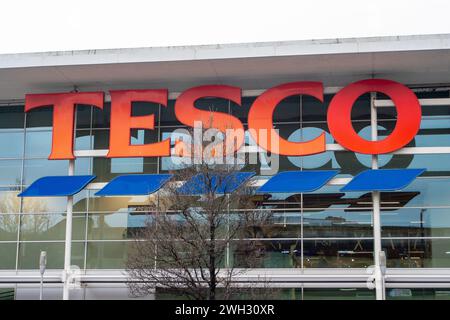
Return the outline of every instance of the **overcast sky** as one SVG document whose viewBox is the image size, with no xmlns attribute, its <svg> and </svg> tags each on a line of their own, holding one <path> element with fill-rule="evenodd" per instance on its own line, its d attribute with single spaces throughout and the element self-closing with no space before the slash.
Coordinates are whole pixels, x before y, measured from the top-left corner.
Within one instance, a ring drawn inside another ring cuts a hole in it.
<svg viewBox="0 0 450 320">
<path fill-rule="evenodd" d="M 326 38 L 444 33 L 450 33 L 450 0 L 302 0 L 290 1 L 274 0 L 270 1 L 230 0 L 215 1 L 211 0 L 154 0 L 150 1 L 138 0 L 115 1 L 85 0 L 66 1 L 62 0 L 2 0 L 0 6 L 2 14 L 0 20 L 0 53 L 31 52 L 65 50 L 208 44 L 313 39 Z"/>
</svg>

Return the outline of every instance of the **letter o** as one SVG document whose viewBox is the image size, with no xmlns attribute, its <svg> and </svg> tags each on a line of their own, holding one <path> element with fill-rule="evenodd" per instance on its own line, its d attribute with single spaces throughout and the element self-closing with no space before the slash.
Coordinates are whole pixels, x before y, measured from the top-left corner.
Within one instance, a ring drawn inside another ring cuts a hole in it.
<svg viewBox="0 0 450 320">
<path fill-rule="evenodd" d="M 397 82 L 383 79 L 368 79 L 355 82 L 341 89 L 333 98 L 330 103 L 327 114 L 327 120 L 330 132 L 337 142 L 345 148 L 355 152 L 366 154 L 382 154 L 392 152 L 403 147 L 413 139 L 419 130 L 421 118 L 421 107 L 417 98 L 413 92 L 405 86 Z M 387 95 L 393 102 L 397 111 L 397 121 L 394 130 L 389 136 L 382 140 L 376 141 L 369 141 L 362 138 L 356 133 L 352 125 L 351 118 L 351 112 L 353 105 L 359 96 L 369 92 L 379 92 Z"/>
</svg>

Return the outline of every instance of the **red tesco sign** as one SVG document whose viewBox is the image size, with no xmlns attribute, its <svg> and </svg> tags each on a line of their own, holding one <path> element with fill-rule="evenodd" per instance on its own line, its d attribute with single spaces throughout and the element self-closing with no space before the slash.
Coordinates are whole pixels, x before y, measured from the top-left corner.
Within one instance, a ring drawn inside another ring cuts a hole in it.
<svg viewBox="0 0 450 320">
<path fill-rule="evenodd" d="M 338 143 L 347 149 L 355 152 L 367 154 L 379 154 L 388 153 L 401 148 L 410 142 L 419 130 L 421 118 L 421 107 L 415 94 L 407 87 L 397 82 L 381 79 L 368 79 L 355 82 L 341 89 L 332 99 L 328 108 L 327 121 L 331 134 Z M 309 141 L 297 142 L 288 141 L 277 134 L 273 127 L 273 114 L 277 104 L 287 97 L 295 95 L 309 95 L 323 102 L 323 84 L 319 82 L 304 82 L 287 83 L 268 89 L 256 99 L 250 109 L 248 116 L 249 131 L 257 143 L 266 150 L 289 156 L 304 156 L 324 152 L 326 147 L 324 132 L 316 138 Z M 130 129 L 154 129 L 154 115 L 138 116 L 131 116 L 132 101 L 154 102 L 167 108 L 168 92 L 165 88 L 157 90 L 127 90 L 111 91 L 111 118 L 109 158 L 120 157 L 147 157 L 170 156 L 170 138 L 156 143 L 137 145 L 130 145 Z M 27 94 L 25 100 L 25 111 L 49 105 L 53 105 L 53 125 L 52 148 L 49 159 L 74 159 L 73 148 L 74 117 L 76 104 L 90 105 L 103 110 L 104 92 L 77 92 L 73 93 Z M 200 121 L 204 128 L 215 128 L 223 132 L 230 128 L 240 133 L 232 137 L 235 142 L 234 152 L 244 144 L 243 123 L 231 114 L 195 109 L 194 104 L 196 100 L 207 97 L 216 97 L 230 100 L 241 106 L 241 88 L 224 85 L 207 85 L 191 88 L 181 93 L 175 103 L 175 114 L 177 119 L 185 125 L 193 127 L 195 121 Z M 353 128 L 351 121 L 351 110 L 358 97 L 369 92 L 377 92 L 385 94 L 393 101 L 397 111 L 397 121 L 393 132 L 382 141 L 369 141 L 360 137 Z M 261 129 L 267 130 L 269 137 L 262 139 L 259 134 Z M 274 138 L 278 143 L 278 149 L 274 151 L 270 143 Z"/>
</svg>

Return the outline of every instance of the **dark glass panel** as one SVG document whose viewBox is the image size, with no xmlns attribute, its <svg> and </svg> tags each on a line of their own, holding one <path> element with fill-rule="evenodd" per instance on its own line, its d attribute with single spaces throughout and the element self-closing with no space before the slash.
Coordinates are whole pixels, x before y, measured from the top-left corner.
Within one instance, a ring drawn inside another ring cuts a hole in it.
<svg viewBox="0 0 450 320">
<path fill-rule="evenodd" d="M 366 268 L 373 265 L 373 240 L 352 239 L 350 240 L 304 240 L 304 268 Z"/>
<path fill-rule="evenodd" d="M 76 128 L 79 129 L 88 129 L 92 126 L 90 126 L 91 122 L 91 111 L 92 107 L 87 105 L 77 105 L 76 108 Z"/>
<path fill-rule="evenodd" d="M 374 290 L 372 290 L 361 288 L 305 288 L 303 291 L 303 299 L 306 300 L 375 300 L 375 294 Z M 295 290 L 300 290 L 299 288 Z"/>
<path fill-rule="evenodd" d="M 93 149 L 96 150 L 102 150 L 109 149 L 110 130 L 101 130 L 97 129 L 92 131 L 93 145 Z"/>
<path fill-rule="evenodd" d="M 8 129 L 24 129 L 24 106 L 0 106 L 0 132 L 5 131 Z"/>
<path fill-rule="evenodd" d="M 450 288 L 390 288 L 386 290 L 386 299 L 389 300 L 450 300 Z"/>
<path fill-rule="evenodd" d="M 92 110 L 92 117 L 93 121 L 92 126 L 94 128 L 109 128 L 110 126 L 110 122 L 111 106 L 110 102 L 105 102 L 104 105 L 103 110 L 94 107 Z"/>
<path fill-rule="evenodd" d="M 47 106 L 49 107 L 42 107 L 30 110 L 27 114 L 26 127 L 28 128 L 51 129 L 52 127 L 53 111 L 53 107 Z"/>
</svg>

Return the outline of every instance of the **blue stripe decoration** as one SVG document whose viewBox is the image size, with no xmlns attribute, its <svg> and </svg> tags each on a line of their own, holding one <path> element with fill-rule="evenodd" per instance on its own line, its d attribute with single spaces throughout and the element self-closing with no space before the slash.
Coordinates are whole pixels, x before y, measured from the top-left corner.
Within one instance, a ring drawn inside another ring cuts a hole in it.
<svg viewBox="0 0 450 320">
<path fill-rule="evenodd" d="M 95 179 L 95 175 L 75 175 L 73 176 L 48 176 L 40 178 L 33 182 L 28 188 L 18 195 L 20 197 L 54 197 L 71 196 L 79 192 L 90 182 Z"/>
<path fill-rule="evenodd" d="M 153 193 L 157 191 L 167 182 L 171 179 L 173 175 L 169 174 L 137 174 L 133 175 L 124 175 L 116 177 L 112 180 L 103 188 L 94 195 L 101 196 L 133 196 L 148 195 Z"/>
<path fill-rule="evenodd" d="M 202 195 L 211 192 L 215 194 L 223 194 L 230 193 L 234 192 L 237 188 L 254 176 L 256 174 L 253 172 L 231 172 L 225 176 L 215 175 L 208 177 L 204 174 L 201 173 L 194 176 L 183 184 L 177 191 L 183 195 Z M 205 184 L 208 182 L 212 183 L 210 187 Z"/>
<path fill-rule="evenodd" d="M 338 174 L 339 170 L 321 170 L 319 171 L 290 171 L 278 173 L 270 179 L 255 192 L 259 194 L 264 193 L 299 193 L 312 192 L 322 187 L 331 179 Z"/>
<path fill-rule="evenodd" d="M 425 171 L 425 169 L 371 169 L 360 173 L 356 176 L 345 186 L 339 190 L 346 192 L 353 191 L 397 191 L 402 189 L 409 185 L 414 179 Z"/>
</svg>

